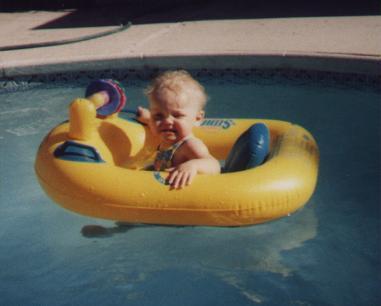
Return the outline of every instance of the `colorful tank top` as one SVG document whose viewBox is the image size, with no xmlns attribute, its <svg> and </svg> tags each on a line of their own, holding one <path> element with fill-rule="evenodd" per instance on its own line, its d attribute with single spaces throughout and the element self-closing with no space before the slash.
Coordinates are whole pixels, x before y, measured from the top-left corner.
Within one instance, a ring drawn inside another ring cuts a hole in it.
<svg viewBox="0 0 381 306">
<path fill-rule="evenodd" d="M 190 136 L 186 137 L 179 141 L 174 144 L 167 149 L 165 150 L 160 150 L 160 145 L 159 145 L 155 159 L 154 164 L 154 169 L 157 171 L 163 171 L 168 168 L 172 167 L 172 160 L 175 153 L 179 147 L 191 138 L 192 138 L 191 134 Z"/>
</svg>

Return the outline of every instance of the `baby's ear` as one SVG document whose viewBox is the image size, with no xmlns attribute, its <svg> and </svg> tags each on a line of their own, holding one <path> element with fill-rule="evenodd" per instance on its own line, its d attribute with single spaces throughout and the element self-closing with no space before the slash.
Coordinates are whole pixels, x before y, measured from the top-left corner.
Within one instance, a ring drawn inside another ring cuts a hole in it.
<svg viewBox="0 0 381 306">
<path fill-rule="evenodd" d="M 204 119 L 205 115 L 205 111 L 201 110 L 202 111 L 199 111 L 196 117 L 196 121 L 200 121 Z"/>
<path fill-rule="evenodd" d="M 201 121 L 204 119 L 205 114 L 206 113 L 202 110 L 198 112 L 196 116 L 196 119 L 194 123 L 194 126 L 200 126 Z"/>
</svg>

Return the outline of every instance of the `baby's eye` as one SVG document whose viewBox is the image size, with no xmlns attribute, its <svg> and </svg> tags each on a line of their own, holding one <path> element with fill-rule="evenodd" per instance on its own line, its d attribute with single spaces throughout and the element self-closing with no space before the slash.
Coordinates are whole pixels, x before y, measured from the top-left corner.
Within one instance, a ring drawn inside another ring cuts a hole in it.
<svg viewBox="0 0 381 306">
<path fill-rule="evenodd" d="M 174 117 L 177 118 L 181 118 L 185 117 L 185 114 L 181 113 L 178 113 L 174 114 Z"/>
<path fill-rule="evenodd" d="M 163 119 L 163 114 L 159 113 L 155 113 L 157 114 L 153 114 L 153 116 L 152 116 L 154 120 L 159 120 Z"/>
</svg>

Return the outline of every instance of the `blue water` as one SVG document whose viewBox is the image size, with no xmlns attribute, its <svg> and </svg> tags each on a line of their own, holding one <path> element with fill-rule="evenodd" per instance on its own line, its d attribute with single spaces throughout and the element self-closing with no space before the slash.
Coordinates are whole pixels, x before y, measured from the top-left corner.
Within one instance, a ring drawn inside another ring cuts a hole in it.
<svg viewBox="0 0 381 306">
<path fill-rule="evenodd" d="M 77 215 L 54 204 L 42 191 L 35 178 L 33 164 L 38 145 L 49 129 L 67 118 L 67 105 L 76 96 L 83 96 L 86 82 L 82 81 L 63 83 L 27 84 L 18 90 L 0 89 L 0 189 L 0 305 L 197 305 L 377 305 L 381 299 L 380 279 L 380 93 L 364 86 L 345 86 L 322 81 L 258 77 L 229 76 L 203 76 L 199 78 L 207 90 L 210 98 L 206 115 L 218 117 L 272 118 L 296 122 L 314 133 L 320 147 L 321 161 L 318 186 L 312 198 L 304 208 L 291 216 L 266 224 L 237 228 L 185 227 L 142 225 L 128 225 Z M 126 88 L 130 107 L 146 104 L 142 89 L 148 81 L 139 79 L 129 79 L 122 82 Z"/>
</svg>

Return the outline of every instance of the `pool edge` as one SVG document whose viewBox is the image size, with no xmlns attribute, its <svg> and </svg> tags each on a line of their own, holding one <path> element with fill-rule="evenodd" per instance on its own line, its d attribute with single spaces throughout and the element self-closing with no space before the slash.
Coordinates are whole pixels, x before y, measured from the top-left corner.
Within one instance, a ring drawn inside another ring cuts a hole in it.
<svg viewBox="0 0 381 306">
<path fill-rule="evenodd" d="M 71 72 L 80 70 L 87 71 L 109 70 L 116 69 L 134 69 L 138 70 L 151 69 L 172 69 L 176 68 L 193 69 L 287 69 L 307 70 L 346 73 L 366 74 L 374 76 L 381 75 L 381 56 L 373 55 L 362 55 L 327 53 L 301 53 L 297 52 L 291 53 L 267 52 L 269 53 L 222 53 L 198 54 L 194 53 L 184 54 L 171 54 L 152 56 L 133 56 L 109 58 L 94 57 L 87 60 L 74 59 L 48 62 L 44 59 L 31 63 L 15 62 L 7 66 L 1 67 L 1 78 L 7 78 L 20 76 Z"/>
</svg>

